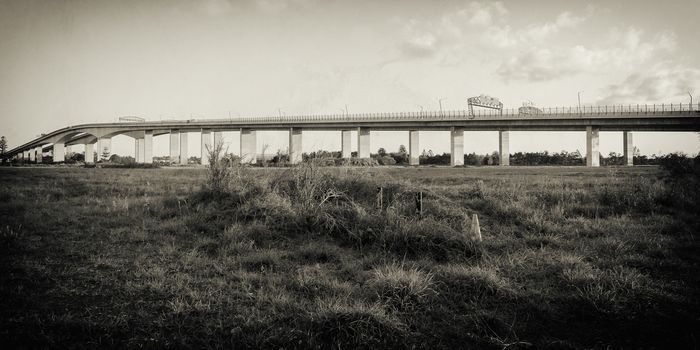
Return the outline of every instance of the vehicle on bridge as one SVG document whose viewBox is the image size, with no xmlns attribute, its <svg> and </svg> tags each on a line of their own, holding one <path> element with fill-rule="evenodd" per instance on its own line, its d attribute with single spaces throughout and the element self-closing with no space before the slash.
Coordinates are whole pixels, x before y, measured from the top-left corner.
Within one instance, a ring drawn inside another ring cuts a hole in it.
<svg viewBox="0 0 700 350">
<path fill-rule="evenodd" d="M 529 102 L 524 102 L 522 106 L 518 108 L 518 114 L 521 115 L 536 115 L 541 114 L 544 112 L 539 108 L 535 107 L 532 101 L 527 101 Z"/>
</svg>

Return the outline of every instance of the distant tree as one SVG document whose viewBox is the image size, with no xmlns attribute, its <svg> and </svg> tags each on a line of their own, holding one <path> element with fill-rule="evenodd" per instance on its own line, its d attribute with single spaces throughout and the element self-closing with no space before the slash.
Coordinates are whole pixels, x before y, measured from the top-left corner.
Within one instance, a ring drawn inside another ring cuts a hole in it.
<svg viewBox="0 0 700 350">
<path fill-rule="evenodd" d="M 387 155 L 387 153 L 385 149 L 383 148 L 379 148 L 377 154 L 381 157 L 383 157 Z"/>
<path fill-rule="evenodd" d="M 403 154 L 407 153 L 407 150 L 405 146 L 404 145 L 400 145 L 399 147 L 399 151 L 397 152 L 401 153 L 405 153 Z"/>
<path fill-rule="evenodd" d="M 0 154 L 4 155 L 6 153 L 7 149 L 7 141 L 5 136 L 1 136 L 0 139 Z"/>
<path fill-rule="evenodd" d="M 5 136 L 1 136 L 0 139 L 0 158 L 3 163 L 5 162 L 4 154 L 6 153 L 7 147 L 7 141 Z"/>
</svg>

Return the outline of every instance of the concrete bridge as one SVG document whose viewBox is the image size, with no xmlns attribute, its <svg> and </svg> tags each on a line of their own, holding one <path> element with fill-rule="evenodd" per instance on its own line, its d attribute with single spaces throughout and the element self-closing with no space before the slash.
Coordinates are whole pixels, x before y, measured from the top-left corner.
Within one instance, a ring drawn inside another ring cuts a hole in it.
<svg viewBox="0 0 700 350">
<path fill-rule="evenodd" d="M 244 162 L 256 162 L 256 130 L 289 130 L 289 158 L 292 163 L 301 162 L 303 135 L 304 130 L 341 130 L 342 158 L 350 158 L 352 154 L 350 136 L 352 131 L 357 130 L 358 158 L 370 157 L 369 141 L 372 130 L 404 130 L 409 132 L 409 164 L 418 166 L 419 152 L 419 130 L 450 130 L 451 160 L 452 166 L 463 165 L 464 153 L 464 131 L 499 131 L 499 143 L 500 165 L 509 166 L 509 131 L 579 131 L 587 133 L 586 158 L 587 166 L 599 166 L 599 131 L 618 131 L 623 133 L 623 145 L 625 165 L 633 165 L 633 146 L 632 131 L 700 132 L 700 104 L 681 104 L 629 105 L 544 108 L 533 113 L 523 114 L 516 109 L 504 110 L 483 110 L 472 113 L 465 110 L 388 113 L 284 116 L 266 117 L 251 117 L 232 119 L 176 120 L 85 124 L 66 127 L 41 136 L 7 152 L 3 157 L 29 162 L 41 162 L 45 152 L 52 153 L 54 164 L 65 161 L 65 146 L 84 144 L 86 155 L 111 149 L 111 138 L 117 135 L 127 135 L 135 140 L 136 162 L 150 164 L 153 160 L 153 136 L 170 134 L 170 162 L 186 164 L 188 157 L 187 153 L 188 133 L 200 132 L 203 165 L 207 162 L 206 149 L 219 142 L 223 131 L 240 131 L 240 156 Z M 87 156 L 86 163 L 94 162 L 93 157 Z"/>
</svg>

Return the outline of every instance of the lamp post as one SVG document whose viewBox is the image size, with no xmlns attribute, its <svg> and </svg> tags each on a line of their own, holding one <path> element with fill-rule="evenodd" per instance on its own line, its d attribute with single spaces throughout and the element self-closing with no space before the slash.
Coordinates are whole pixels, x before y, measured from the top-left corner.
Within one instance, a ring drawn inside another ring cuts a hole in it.
<svg viewBox="0 0 700 350">
<path fill-rule="evenodd" d="M 577 95 L 578 97 L 578 107 L 579 113 L 581 116 L 581 111 L 580 94 L 585 91 L 578 91 Z"/>
<path fill-rule="evenodd" d="M 439 100 L 439 104 L 441 117 L 444 117 L 443 109 L 442 105 L 442 101 L 447 99 L 445 98 L 440 98 Z"/>
</svg>

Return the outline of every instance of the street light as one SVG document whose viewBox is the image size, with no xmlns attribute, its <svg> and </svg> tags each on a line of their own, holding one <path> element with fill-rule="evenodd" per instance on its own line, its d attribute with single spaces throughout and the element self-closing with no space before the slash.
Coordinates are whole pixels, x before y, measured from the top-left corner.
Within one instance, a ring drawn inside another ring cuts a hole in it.
<svg viewBox="0 0 700 350">
<path fill-rule="evenodd" d="M 423 106 L 421 105 L 417 105 L 420 109 L 420 114 L 418 114 L 422 117 L 424 110 Z"/>
<path fill-rule="evenodd" d="M 581 114 L 581 110 L 580 95 L 580 94 L 585 91 L 578 91 L 577 96 L 578 94 L 578 106 L 579 114 Z"/>
<path fill-rule="evenodd" d="M 439 99 L 440 113 L 442 118 L 444 115 L 443 111 L 442 102 L 444 100 L 446 100 L 446 98 L 441 98 Z"/>
<path fill-rule="evenodd" d="M 693 97 L 690 91 L 687 92 L 690 97 L 690 105 L 692 109 L 693 101 Z"/>
</svg>

